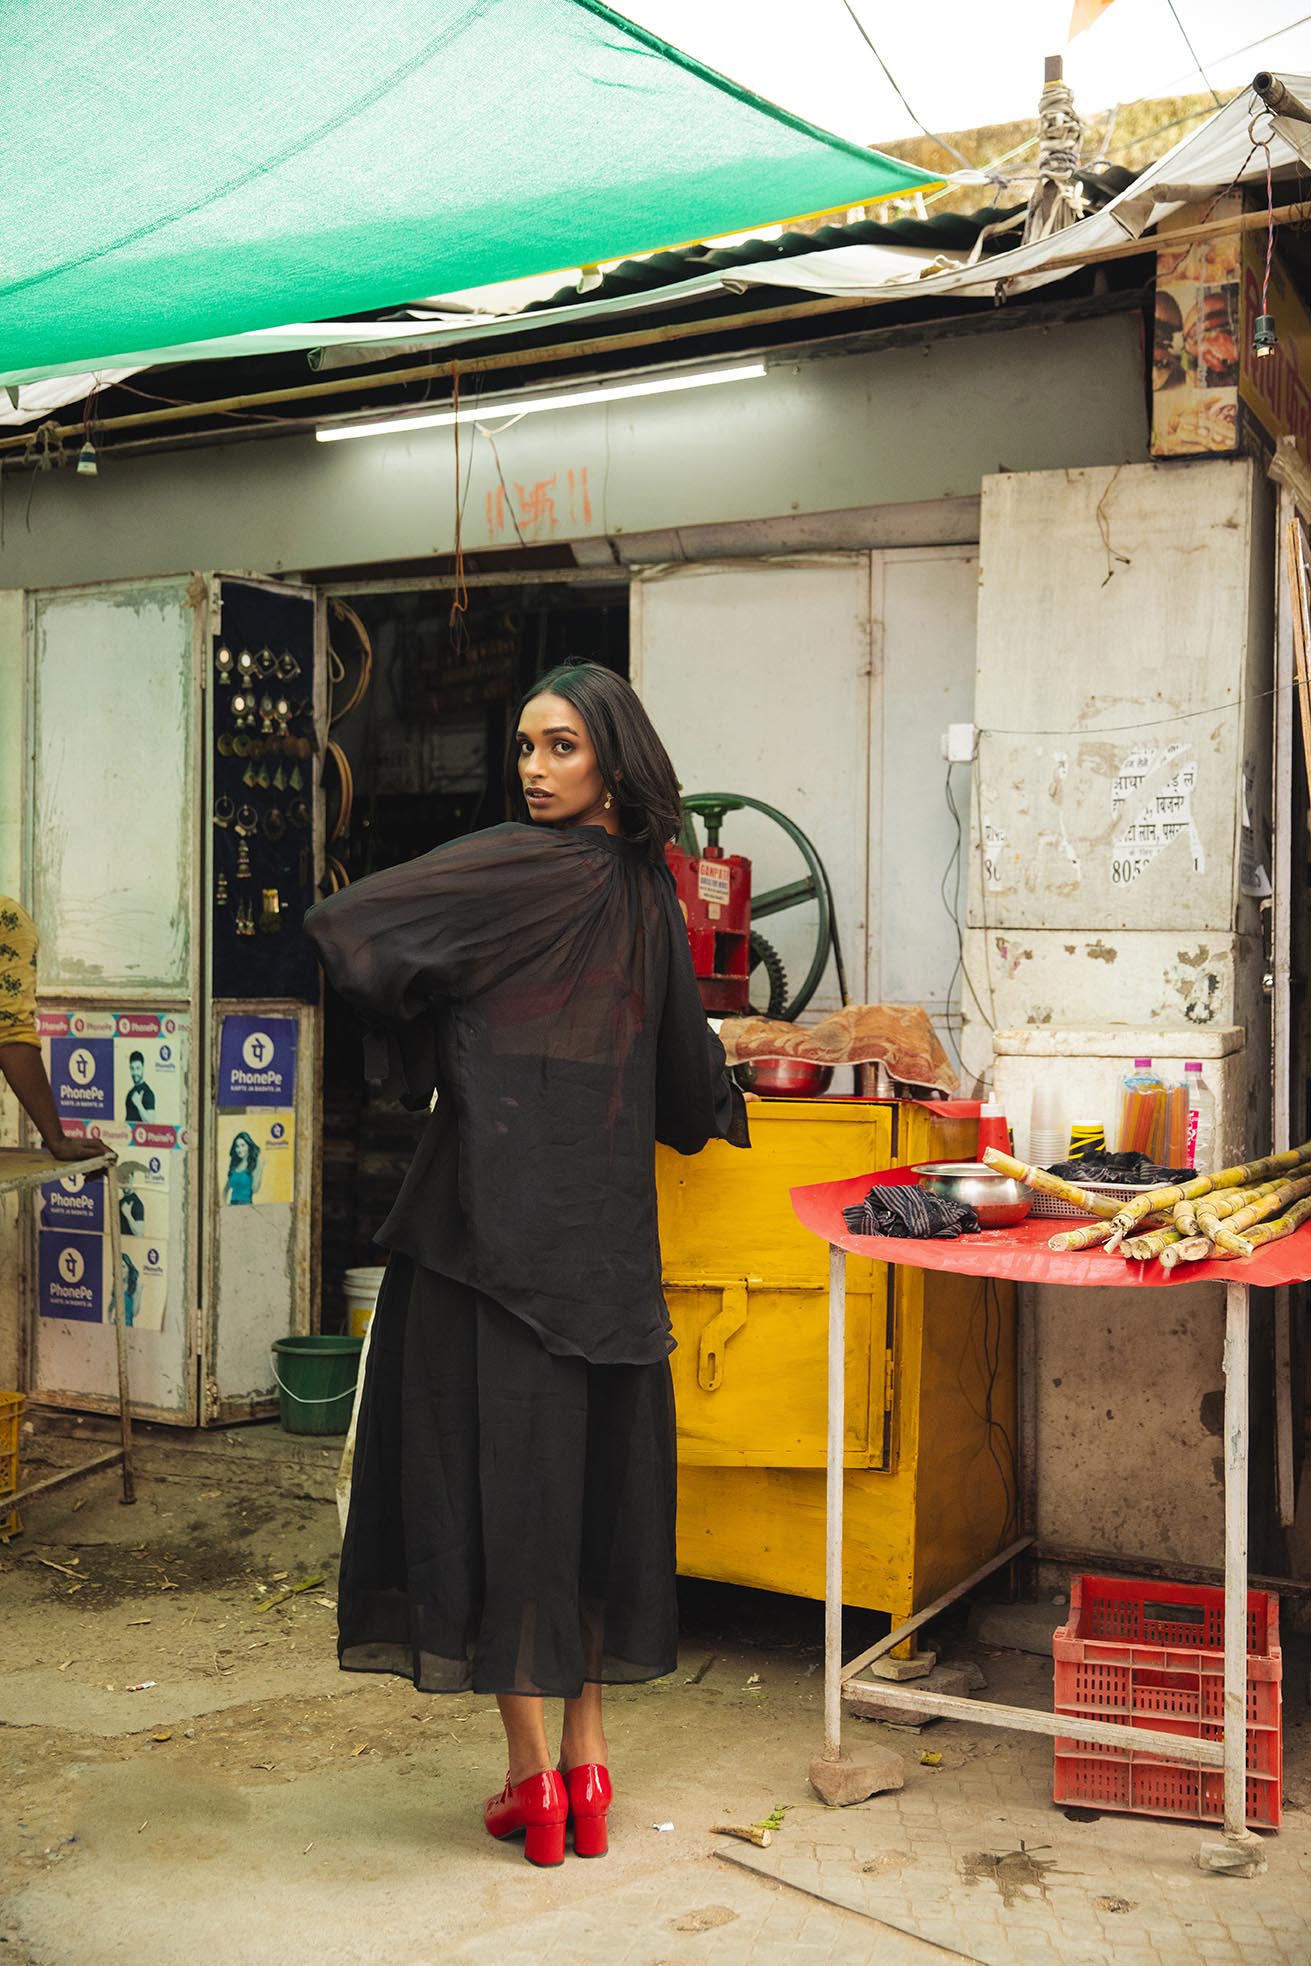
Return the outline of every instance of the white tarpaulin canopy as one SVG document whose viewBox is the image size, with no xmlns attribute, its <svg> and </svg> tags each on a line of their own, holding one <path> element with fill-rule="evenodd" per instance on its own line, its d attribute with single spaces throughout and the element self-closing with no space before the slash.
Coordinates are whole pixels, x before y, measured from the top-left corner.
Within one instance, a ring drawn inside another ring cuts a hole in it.
<svg viewBox="0 0 1311 1966">
<path fill-rule="evenodd" d="M 1175 210 L 1237 184 L 1264 181 L 1267 169 L 1264 142 L 1268 139 L 1272 173 L 1311 164 L 1311 123 L 1271 114 L 1254 90 L 1247 90 L 1223 107 L 1199 131 L 1185 138 L 1098 212 L 1059 232 L 976 263 L 930 273 L 915 283 L 916 294 L 984 298 L 1026 291 L 1066 277 L 1080 256 L 1135 239 Z M 890 283 L 868 248 L 854 245 L 733 271 L 733 285 L 774 285 L 819 294 L 867 300 L 904 297 L 905 282 Z M 1275 78 L 1297 100 L 1311 108 L 1311 75 L 1281 74 Z"/>
</svg>

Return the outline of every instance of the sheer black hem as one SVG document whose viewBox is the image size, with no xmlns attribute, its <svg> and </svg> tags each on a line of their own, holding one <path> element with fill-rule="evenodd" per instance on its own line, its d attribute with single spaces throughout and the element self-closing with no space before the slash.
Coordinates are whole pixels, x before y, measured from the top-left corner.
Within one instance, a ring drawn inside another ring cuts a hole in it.
<svg viewBox="0 0 1311 1966">
<path fill-rule="evenodd" d="M 636 1666 L 621 1661 L 604 1660 L 599 1671 L 585 1673 L 577 1684 L 532 1686 L 484 1683 L 469 1660 L 447 1660 L 414 1651 L 409 1645 L 373 1643 L 343 1647 L 339 1652 L 339 1664 L 342 1671 L 390 1675 L 405 1680 L 418 1692 L 436 1696 L 466 1694 L 547 1698 L 569 1700 L 579 1697 L 585 1685 L 622 1686 L 648 1683 L 671 1675 L 677 1669 L 677 1659 L 660 1666 Z"/>
<path fill-rule="evenodd" d="M 548 1351 L 524 1320 L 466 1287 L 396 1254 L 389 1264 L 374 1319 L 357 1431 L 351 1498 L 339 1583 L 339 1658 L 343 1669 L 393 1673 L 422 1690 L 574 1698 L 586 1683 L 641 1683 L 673 1672 L 677 1658 L 675 1421 L 669 1363 L 602 1365 Z"/>
</svg>

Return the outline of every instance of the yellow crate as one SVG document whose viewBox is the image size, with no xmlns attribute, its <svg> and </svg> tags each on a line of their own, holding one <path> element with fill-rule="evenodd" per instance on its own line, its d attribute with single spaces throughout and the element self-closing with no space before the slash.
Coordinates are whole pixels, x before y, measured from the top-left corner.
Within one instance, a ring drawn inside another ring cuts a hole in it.
<svg viewBox="0 0 1311 1966">
<path fill-rule="evenodd" d="M 0 1392 L 0 1502 L 17 1491 L 19 1484 L 19 1445 L 20 1427 L 25 1404 L 25 1396 L 16 1392 Z M 0 1539 L 18 1533 L 22 1525 L 17 1511 L 10 1511 L 7 1516 L 0 1516 Z"/>
</svg>

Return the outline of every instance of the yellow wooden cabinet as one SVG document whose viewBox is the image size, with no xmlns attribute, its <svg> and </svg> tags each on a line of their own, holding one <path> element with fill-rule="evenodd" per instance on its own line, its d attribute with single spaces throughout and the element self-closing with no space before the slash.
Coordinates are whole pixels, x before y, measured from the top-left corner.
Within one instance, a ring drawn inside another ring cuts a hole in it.
<svg viewBox="0 0 1311 1966">
<path fill-rule="evenodd" d="M 657 1170 L 665 1289 L 678 1347 L 672 1358 L 678 1414 L 680 1571 L 814 1598 L 823 1596 L 828 1252 L 791 1214 L 789 1188 L 931 1159 L 973 1155 L 977 1123 L 907 1103 L 779 1100 L 753 1104 L 749 1153 L 715 1142 L 695 1159 L 659 1149 Z M 849 1257 L 847 1287 L 844 1600 L 903 1618 L 993 1555 L 1009 1531 L 1014 1493 L 1014 1315 L 1009 1286 Z"/>
</svg>

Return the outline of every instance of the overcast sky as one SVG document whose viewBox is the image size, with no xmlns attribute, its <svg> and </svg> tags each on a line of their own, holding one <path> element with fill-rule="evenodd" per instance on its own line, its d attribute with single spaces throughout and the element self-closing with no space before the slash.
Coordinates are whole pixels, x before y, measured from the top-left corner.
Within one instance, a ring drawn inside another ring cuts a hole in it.
<svg viewBox="0 0 1311 1966">
<path fill-rule="evenodd" d="M 1092 27 L 1066 45 L 1073 0 L 940 0 L 915 6 L 881 0 L 851 0 L 854 8 L 918 117 L 932 128 L 955 130 L 1032 115 L 1042 85 L 1044 56 L 1062 52 L 1079 108 L 1089 117 L 1116 102 L 1205 89 L 1167 0 L 1116 0 Z M 760 94 L 844 136 L 867 143 L 916 133 L 915 128 L 839 0 L 612 0 L 619 11 Z M 1184 28 L 1221 99 L 1236 92 L 1259 67 L 1311 74 L 1311 17 L 1310 0 L 1174 0 Z M 1278 29 L 1289 31 L 1246 52 L 1237 51 Z"/>
</svg>

